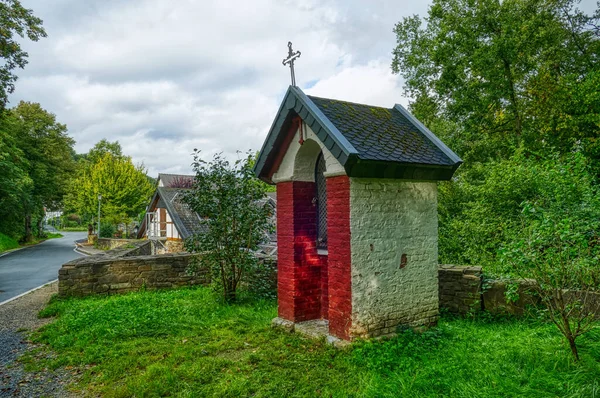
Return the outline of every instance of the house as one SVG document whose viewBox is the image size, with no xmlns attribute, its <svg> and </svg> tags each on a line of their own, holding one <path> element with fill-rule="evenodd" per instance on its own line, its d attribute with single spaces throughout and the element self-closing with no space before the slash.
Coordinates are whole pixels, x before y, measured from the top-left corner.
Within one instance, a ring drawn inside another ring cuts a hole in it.
<svg viewBox="0 0 600 398">
<path fill-rule="evenodd" d="M 265 182 L 276 185 L 277 198 L 278 284 L 278 316 L 273 323 L 300 331 L 317 328 L 330 338 L 348 340 L 394 334 L 398 327 L 418 327 L 434 324 L 438 317 L 438 244 L 437 181 L 450 179 L 463 161 L 401 105 L 385 108 L 305 95 L 298 87 L 290 86 L 281 104 L 255 165 L 256 175 Z"/>
<path fill-rule="evenodd" d="M 184 200 L 185 195 L 193 185 L 194 176 L 188 175 L 162 174 L 158 176 L 156 191 L 147 207 L 145 216 L 138 231 L 138 239 L 144 238 L 162 241 L 166 251 L 171 252 L 183 251 L 183 241 L 195 234 L 205 232 L 205 226 L 202 222 L 202 218 L 194 211 L 190 207 Z M 273 255 L 276 251 L 276 234 L 271 234 L 268 242 L 261 246 L 262 254 Z M 275 197 L 272 192 L 260 204 L 268 204 L 275 209 Z"/>
<path fill-rule="evenodd" d="M 194 234 L 202 231 L 201 218 L 184 202 L 183 197 L 192 185 L 194 176 L 188 175 L 159 174 L 156 190 L 147 208 L 146 213 L 138 231 L 138 238 L 156 239 L 162 241 L 168 252 L 183 251 L 183 241 Z"/>
</svg>

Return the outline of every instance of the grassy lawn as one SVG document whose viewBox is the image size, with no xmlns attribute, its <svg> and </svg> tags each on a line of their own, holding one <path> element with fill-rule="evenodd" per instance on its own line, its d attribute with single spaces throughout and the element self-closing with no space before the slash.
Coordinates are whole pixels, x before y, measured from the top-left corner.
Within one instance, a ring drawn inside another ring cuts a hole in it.
<svg viewBox="0 0 600 398">
<path fill-rule="evenodd" d="M 405 330 L 396 338 L 384 341 L 356 343 L 348 350 L 337 350 L 322 343 L 308 340 L 270 328 L 270 321 L 277 314 L 273 302 L 250 302 L 234 306 L 221 305 L 209 288 L 155 292 L 143 292 L 105 298 L 55 300 L 42 312 L 42 316 L 59 316 L 54 322 L 46 326 L 34 337 L 58 354 L 26 359 L 29 369 L 51 368 L 72 366 L 84 370 L 75 390 L 108 397 L 139 397 L 162 396 L 194 397 L 203 396 L 309 397 L 318 396 L 331 397 L 589 397 L 600 396 L 600 327 L 580 340 L 582 361 L 577 365 L 572 362 L 569 350 L 563 343 L 554 326 L 525 320 L 460 319 L 444 318 L 436 328 L 421 334 Z"/>
<path fill-rule="evenodd" d="M 1 233 L 0 234 L 0 253 L 17 248 L 19 247 L 19 243 L 14 239 L 8 236 Z"/>
<path fill-rule="evenodd" d="M 0 254 L 6 251 L 37 244 L 49 239 L 60 238 L 64 236 L 59 233 L 47 233 L 45 238 L 41 239 L 34 237 L 34 241 L 23 244 L 19 244 L 18 241 L 6 235 L 0 233 Z"/>
</svg>

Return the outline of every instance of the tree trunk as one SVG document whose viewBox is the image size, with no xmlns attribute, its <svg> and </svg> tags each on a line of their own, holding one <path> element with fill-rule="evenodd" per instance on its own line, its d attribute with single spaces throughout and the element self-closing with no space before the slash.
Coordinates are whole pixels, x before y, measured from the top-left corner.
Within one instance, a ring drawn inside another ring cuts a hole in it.
<svg viewBox="0 0 600 398">
<path fill-rule="evenodd" d="M 575 340 L 573 336 L 568 336 L 570 337 L 567 337 L 571 350 L 576 362 L 580 361 L 579 360 L 578 350 L 576 345 Z"/>
<path fill-rule="evenodd" d="M 30 242 L 33 240 L 32 231 L 32 227 L 31 222 L 32 216 L 28 213 L 25 217 L 25 239 L 24 237 L 25 242 Z"/>
<path fill-rule="evenodd" d="M 43 235 L 43 218 L 39 217 L 37 221 L 37 235 L 38 237 L 42 237 Z"/>
<path fill-rule="evenodd" d="M 228 278 L 224 287 L 225 301 L 228 303 L 234 303 L 236 300 L 236 287 L 235 280 L 231 278 Z"/>
</svg>

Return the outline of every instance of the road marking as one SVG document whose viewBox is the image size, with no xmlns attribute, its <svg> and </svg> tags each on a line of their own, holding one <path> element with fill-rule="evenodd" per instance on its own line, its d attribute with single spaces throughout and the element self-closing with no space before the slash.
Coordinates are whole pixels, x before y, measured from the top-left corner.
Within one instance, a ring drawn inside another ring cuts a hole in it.
<svg viewBox="0 0 600 398">
<path fill-rule="evenodd" d="M 25 292 L 7 300 L 0 302 L 0 306 L 6 304 L 26 295 L 44 287 L 48 285 L 58 281 L 58 279 L 56 279 L 42 285 Z"/>
</svg>

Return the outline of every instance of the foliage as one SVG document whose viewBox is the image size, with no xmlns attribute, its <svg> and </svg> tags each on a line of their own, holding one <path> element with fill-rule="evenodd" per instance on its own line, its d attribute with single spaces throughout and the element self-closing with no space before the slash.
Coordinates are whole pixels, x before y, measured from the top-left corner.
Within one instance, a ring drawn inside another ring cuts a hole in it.
<svg viewBox="0 0 600 398">
<path fill-rule="evenodd" d="M 24 8 L 18 0 L 0 0 L 0 47 L 2 51 L 3 64 L 0 68 L 0 108 L 4 108 L 8 102 L 8 94 L 13 93 L 15 88 L 14 85 L 18 77 L 12 72 L 16 68 L 24 68 L 27 63 L 28 54 L 21 48 L 21 40 L 14 38 L 17 36 L 24 38 L 26 35 L 29 40 L 36 41 L 43 37 L 46 37 L 46 33 L 42 26 L 42 20 L 34 16 L 32 10 Z"/>
<path fill-rule="evenodd" d="M 28 174 L 29 164 L 23 152 L 18 146 L 16 136 L 13 134 L 16 129 L 16 120 L 9 114 L 4 117 L 0 117 L 0 233 L 5 233 L 16 239 L 21 238 L 23 215 L 25 213 L 24 202 L 24 198 L 28 196 L 32 189 L 33 182 Z"/>
<path fill-rule="evenodd" d="M 93 164 L 98 162 L 107 154 L 111 154 L 115 158 L 124 158 L 122 151 L 121 145 L 118 141 L 110 142 L 106 139 L 102 139 L 97 143 L 95 144 L 93 148 L 90 149 L 88 153 L 83 155 L 82 158 L 86 161 Z"/>
<path fill-rule="evenodd" d="M 526 201 L 551 201 L 556 199 L 554 195 L 563 188 L 575 190 L 570 195 L 563 198 L 577 204 L 579 195 L 593 187 L 593 179 L 587 169 L 581 165 L 586 160 L 579 151 L 560 156 L 555 154 L 540 156 L 518 150 L 513 156 L 506 160 L 500 160 L 474 166 L 459 176 L 455 181 L 441 184 L 439 188 L 440 242 L 440 256 L 442 263 L 485 265 L 491 272 L 496 271 L 498 250 L 502 244 L 511 240 L 513 235 L 522 229 L 522 203 Z"/>
<path fill-rule="evenodd" d="M 236 306 L 226 305 L 208 287 L 80 299 L 54 300 L 42 315 L 59 317 L 33 338 L 48 345 L 45 351 L 29 358 L 28 366 L 40 369 L 63 367 L 83 372 L 74 388 L 81 395 L 112 397 L 139 396 L 165 396 L 346 397 L 544 397 L 552 396 L 591 397 L 598 391 L 600 375 L 600 328 L 581 338 L 581 362 L 574 365 L 567 347 L 556 349 L 561 340 L 553 331 L 554 325 L 523 320 L 463 319 L 442 319 L 437 328 L 420 334 L 407 330 L 394 339 L 355 343 L 347 350 L 334 349 L 321 341 L 313 341 L 272 329 L 269 322 L 276 316 L 276 305 L 271 301 L 242 301 Z"/>
<path fill-rule="evenodd" d="M 568 163 L 561 163 L 555 158 L 536 170 L 545 183 L 541 187 L 543 194 L 522 203 L 522 208 L 520 228 L 515 228 L 514 236 L 503 246 L 503 273 L 521 278 L 531 278 L 537 281 L 535 289 L 552 321 L 568 341 L 575 359 L 579 360 L 576 339 L 593 328 L 595 314 L 600 314 L 600 269 L 597 264 L 600 259 L 600 193 L 593 183 L 582 154 L 576 153 Z"/>
<path fill-rule="evenodd" d="M 98 214 L 98 195 L 102 195 L 101 204 L 101 218 L 113 224 L 130 222 L 131 218 L 136 217 L 144 210 L 153 192 L 154 188 L 146 176 L 146 171 L 143 165 L 134 166 L 130 157 L 119 155 L 107 150 L 95 163 L 85 161 L 80 166 L 78 175 L 73 184 L 74 188 L 68 199 L 68 205 L 80 215 L 89 217 Z"/>
<path fill-rule="evenodd" d="M 591 17 L 576 9 L 577 0 L 480 0 L 435 0 L 429 9 L 427 18 L 423 20 L 417 16 L 408 17 L 396 25 L 397 42 L 392 67 L 393 71 L 402 74 L 406 81 L 406 90 L 415 100 L 411 107 L 416 116 L 436 129 L 468 163 L 508 158 L 517 147 L 524 146 L 535 152 L 549 145 L 562 153 L 568 152 L 575 142 L 580 142 L 588 154 L 596 153 L 598 146 L 596 139 L 600 122 L 600 103 L 597 89 L 600 77 L 600 37 L 591 27 L 599 21 L 600 12 Z"/>
<path fill-rule="evenodd" d="M 0 253 L 1 253 L 8 250 L 14 249 L 19 247 L 19 245 L 17 241 L 9 236 L 0 233 Z"/>
<path fill-rule="evenodd" d="M 238 160 L 232 165 L 219 154 L 214 155 L 212 162 L 206 162 L 200 158 L 200 153 L 196 149 L 193 165 L 196 175 L 194 185 L 185 199 L 193 210 L 202 217 L 206 231 L 195 235 L 186 241 L 185 246 L 187 251 L 203 253 L 199 261 L 212 270 L 213 278 L 219 285 L 222 290 L 226 301 L 235 301 L 237 289 L 246 274 L 257 267 L 258 262 L 253 252 L 266 238 L 266 233 L 269 229 L 270 209 L 263 202 L 266 195 L 263 184 L 255 178 L 251 164 L 253 157 L 250 153 L 244 158 Z"/>
<path fill-rule="evenodd" d="M 600 130 L 600 62 L 600 33 L 597 28 L 600 20 L 600 9 L 590 16 L 576 9 L 577 0 L 480 0 L 434 0 L 425 19 L 418 16 L 405 18 L 394 27 L 397 37 L 392 69 L 404 77 L 406 92 L 414 98 L 410 110 L 465 160 L 452 181 L 439 184 L 440 241 L 439 246 L 441 262 L 457 264 L 477 264 L 495 268 L 498 248 L 521 229 L 520 204 L 544 194 L 543 184 L 552 183 L 550 174 L 542 172 L 557 155 L 569 157 L 574 148 L 589 159 L 594 175 L 600 175 L 600 142 L 597 138 Z"/>
<path fill-rule="evenodd" d="M 112 238 L 116 230 L 113 224 L 109 223 L 105 223 L 101 222 L 100 229 L 100 237 L 105 238 Z"/>
<path fill-rule="evenodd" d="M 44 215 L 44 208 L 54 209 L 60 206 L 74 167 L 73 139 L 66 134 L 66 126 L 56 121 L 56 117 L 42 108 L 37 103 L 20 102 L 18 106 L 2 113 L 0 117 L 0 170 L 9 174 L 0 178 L 0 203 L 4 204 L 0 213 L 6 213 L 0 219 L 0 230 L 18 238 L 24 237 L 24 242 L 33 240 L 34 233 L 38 236 L 42 234 L 42 222 Z M 36 225 L 35 232 L 32 225 Z"/>
</svg>

